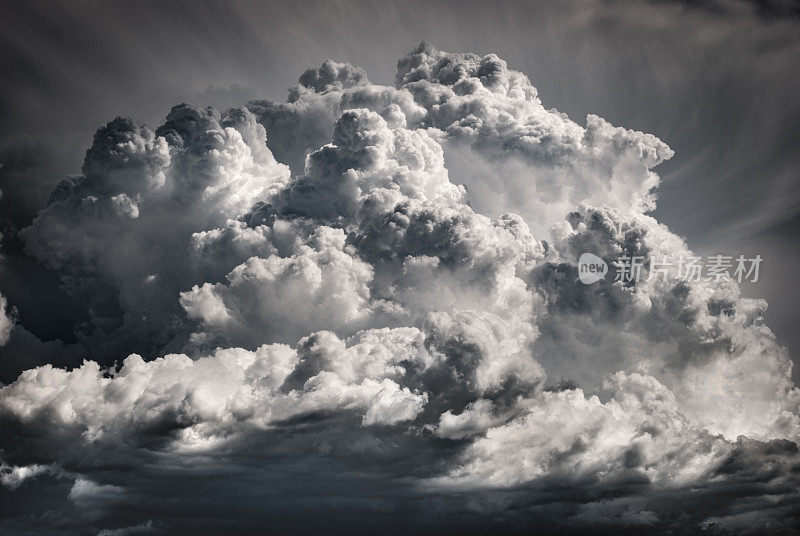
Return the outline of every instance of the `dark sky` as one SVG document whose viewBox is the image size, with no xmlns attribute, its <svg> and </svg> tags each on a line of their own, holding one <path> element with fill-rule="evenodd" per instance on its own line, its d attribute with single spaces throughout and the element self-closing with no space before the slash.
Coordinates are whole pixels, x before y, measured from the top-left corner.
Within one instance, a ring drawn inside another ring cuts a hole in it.
<svg viewBox="0 0 800 536">
<path fill-rule="evenodd" d="M 744 294 L 769 299 L 769 324 L 797 356 L 800 340 L 796 327 L 800 297 L 794 276 L 800 257 L 797 232 L 800 221 L 800 152 L 796 151 L 800 119 L 800 30 L 797 3 L 789 2 L 323 2 L 4 2 L 0 31 L 0 159 L 0 186 L 12 227 L 26 226 L 60 177 L 77 172 L 95 129 L 117 115 L 130 116 L 155 127 L 172 105 L 180 102 L 225 107 L 264 97 L 282 100 L 301 72 L 330 58 L 364 67 L 374 82 L 392 85 L 397 59 L 424 38 L 443 50 L 495 53 L 532 78 L 546 106 L 556 107 L 581 123 L 587 113 L 595 113 L 615 124 L 656 134 L 676 151 L 676 157 L 657 168 L 662 179 L 656 216 L 700 254 L 761 254 L 765 259 L 760 283 L 744 286 Z M 13 239 L 6 247 L 9 259 L 0 284 L 28 328 L 46 338 L 68 336 L 70 319 L 81 314 L 66 299 L 53 298 L 53 307 L 38 307 L 42 295 L 54 296 L 55 280 L 18 255 Z M 22 290 L 19 278 L 37 278 L 37 290 Z"/>
<path fill-rule="evenodd" d="M 786 533 L 798 523 L 800 392 L 789 379 L 791 360 L 760 321 L 761 305 L 740 299 L 733 283 L 656 281 L 642 285 L 579 279 L 579 254 L 595 251 L 600 261 L 687 252 L 672 232 L 684 237 L 697 255 L 762 256 L 759 282 L 742 284 L 742 295 L 768 299 L 767 323 L 797 359 L 800 356 L 800 1 L 2 2 L 0 19 L 0 533 L 94 534 L 503 533 Z M 654 169 L 662 177 L 654 216 L 664 226 L 642 215 L 650 168 L 670 152 L 676 155 Z M 64 181 L 55 192 L 63 198 L 42 210 L 60 179 L 83 173 L 76 183 Z M 262 99 L 225 114 L 186 105 L 223 109 Z"/>
</svg>

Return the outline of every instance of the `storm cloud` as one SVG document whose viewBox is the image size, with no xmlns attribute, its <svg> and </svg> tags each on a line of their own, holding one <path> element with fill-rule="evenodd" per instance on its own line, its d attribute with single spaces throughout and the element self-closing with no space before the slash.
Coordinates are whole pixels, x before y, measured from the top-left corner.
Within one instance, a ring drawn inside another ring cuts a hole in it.
<svg viewBox="0 0 800 536">
<path fill-rule="evenodd" d="M 449 53 L 424 42 L 398 61 L 394 87 L 371 83 L 364 69 L 330 60 L 303 73 L 285 101 L 253 100 L 221 112 L 180 103 L 155 131 L 128 118 L 116 118 L 97 130 L 80 173 L 60 181 L 30 225 L 18 232 L 26 253 L 56 275 L 63 291 L 88 312 L 69 350 L 58 350 L 13 322 L 0 296 L 0 338 L 11 362 L 28 364 L 0 389 L 3 527 L 8 533 L 207 534 L 301 531 L 358 532 L 389 526 L 393 532 L 586 531 L 669 533 L 788 533 L 797 525 L 800 423 L 800 392 L 792 381 L 792 360 L 763 320 L 767 302 L 745 297 L 734 280 L 682 281 L 675 272 L 633 283 L 605 279 L 588 286 L 578 280 L 578 257 L 588 250 L 609 261 L 625 255 L 659 259 L 693 255 L 686 242 L 653 217 L 658 166 L 675 153 L 654 135 L 613 125 L 595 114 L 575 120 L 547 106 L 528 77 L 494 54 Z"/>
</svg>

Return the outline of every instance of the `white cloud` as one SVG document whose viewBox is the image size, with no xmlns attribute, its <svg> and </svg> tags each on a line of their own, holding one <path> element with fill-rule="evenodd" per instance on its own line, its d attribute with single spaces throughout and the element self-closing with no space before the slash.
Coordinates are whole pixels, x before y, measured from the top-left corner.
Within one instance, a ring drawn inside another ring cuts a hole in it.
<svg viewBox="0 0 800 536">
<path fill-rule="evenodd" d="M 577 275 L 578 257 L 588 251 L 609 262 L 622 254 L 654 257 L 690 255 L 685 242 L 643 212 L 653 207 L 654 167 L 673 153 L 652 135 L 617 128 L 592 115 L 584 127 L 543 106 L 531 82 L 494 55 L 448 54 L 423 46 L 399 63 L 398 88 L 376 86 L 357 67 L 331 62 L 304 74 L 285 105 L 260 100 L 224 113 L 179 105 L 156 132 L 119 118 L 99 130 L 85 160 L 82 177 L 62 183 L 23 237 L 28 251 L 59 275 L 67 291 L 90 306 L 92 328 L 80 337 L 91 358 L 71 370 L 49 364 L 28 370 L 0 391 L 0 419 L 11 432 L 1 440 L 11 485 L 55 463 L 77 477 L 68 497 L 85 505 L 89 518 L 105 520 L 147 496 L 187 492 L 188 483 L 215 471 L 264 476 L 264 466 L 291 475 L 284 484 L 310 501 L 344 501 L 347 489 L 311 493 L 304 472 L 395 483 L 412 502 L 432 492 L 444 517 L 491 512 L 514 518 L 541 499 L 541 519 L 562 516 L 575 528 L 602 521 L 613 526 L 666 526 L 675 519 L 674 503 L 657 498 L 691 489 L 709 489 L 695 517 L 712 519 L 715 488 L 733 511 L 754 491 L 742 483 L 754 479 L 787 502 L 800 432 L 800 395 L 790 380 L 791 362 L 763 321 L 764 301 L 741 298 L 736 283 L 653 281 L 582 284 Z M 471 501 L 453 506 L 446 497 L 471 493 Z M 128 527 L 156 518 L 144 508 Z M 356 485 L 352 503 L 364 499 Z M 616 498 L 596 500 L 610 489 Z"/>
<path fill-rule="evenodd" d="M 162 426 L 178 431 L 170 448 L 194 448 L 245 430 L 250 426 L 269 428 L 279 422 L 316 411 L 351 410 L 362 413 L 364 424 L 392 424 L 413 419 L 425 405 L 426 395 L 400 385 L 409 367 L 424 369 L 433 359 L 424 348 L 421 333 L 412 327 L 393 330 L 369 331 L 343 342 L 330 332 L 319 332 L 301 340 L 297 350 L 281 344 L 265 345 L 253 351 L 237 348 L 219 349 L 212 355 L 194 360 L 185 355 L 173 354 L 147 362 L 137 355 L 128 356 L 118 370 L 106 370 L 90 360 L 71 372 L 46 366 L 24 372 L 14 383 L 0 390 L 0 414 L 53 435 L 68 434 L 75 443 L 70 448 L 87 448 L 91 445 L 106 442 L 122 444 L 156 434 Z"/>
<path fill-rule="evenodd" d="M 87 340 L 105 351 L 119 350 L 132 341 L 150 341 L 149 353 L 161 348 L 179 331 L 177 293 L 203 280 L 191 264 L 187 243 L 192 233 L 211 229 L 248 212 L 255 201 L 262 200 L 288 181 L 288 168 L 276 162 L 264 144 L 265 131 L 245 108 L 231 109 L 222 116 L 214 110 L 202 110 L 184 105 L 175 107 L 157 132 L 136 125 L 132 120 L 117 118 L 98 131 L 85 159 L 82 176 L 62 181 L 47 207 L 39 213 L 32 226 L 21 232 L 27 251 L 60 275 L 66 291 L 89 306 L 92 326 Z"/>
<path fill-rule="evenodd" d="M 0 464 L 0 482 L 4 486 L 12 490 L 16 489 L 26 481 L 48 473 L 52 471 L 51 467 L 35 464 L 24 466 L 9 466 L 5 464 Z"/>
</svg>

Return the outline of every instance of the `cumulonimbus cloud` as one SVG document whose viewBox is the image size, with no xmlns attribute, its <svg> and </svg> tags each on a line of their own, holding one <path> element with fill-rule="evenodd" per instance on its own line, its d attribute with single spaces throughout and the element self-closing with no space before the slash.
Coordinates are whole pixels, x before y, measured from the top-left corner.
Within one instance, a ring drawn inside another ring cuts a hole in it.
<svg viewBox="0 0 800 536">
<path fill-rule="evenodd" d="M 395 88 L 372 84 L 362 69 L 330 61 L 303 74 L 286 103 L 256 100 L 225 112 L 178 105 L 156 131 L 119 118 L 98 130 L 80 175 L 62 181 L 23 237 L 28 252 L 60 277 L 66 292 L 90 308 L 90 322 L 78 335 L 92 358 L 70 370 L 42 363 L 0 390 L 4 483 L 17 494 L 27 486 L 73 487 L 62 499 L 75 504 L 74 523 L 100 528 L 146 527 L 148 531 L 192 532 L 191 518 L 249 531 L 265 520 L 312 530 L 316 525 L 297 511 L 308 506 L 328 520 L 343 507 L 345 523 L 362 528 L 391 519 L 418 529 L 537 526 L 580 532 L 586 526 L 657 531 L 790 527 L 796 520 L 800 394 L 791 381 L 791 360 L 763 321 L 765 302 L 741 297 L 736 282 L 655 278 L 584 285 L 577 277 L 578 257 L 587 250 L 608 261 L 623 255 L 657 258 L 691 255 L 686 243 L 645 213 L 654 207 L 655 167 L 673 152 L 653 135 L 618 128 L 593 115 L 582 125 L 543 105 L 533 84 L 495 55 L 449 54 L 423 44 L 399 62 Z M 205 486 L 197 503 L 185 497 L 216 474 L 237 502 L 234 514 L 198 506 L 221 496 Z M 701 490 L 690 507 L 675 498 L 688 490 Z"/>
</svg>

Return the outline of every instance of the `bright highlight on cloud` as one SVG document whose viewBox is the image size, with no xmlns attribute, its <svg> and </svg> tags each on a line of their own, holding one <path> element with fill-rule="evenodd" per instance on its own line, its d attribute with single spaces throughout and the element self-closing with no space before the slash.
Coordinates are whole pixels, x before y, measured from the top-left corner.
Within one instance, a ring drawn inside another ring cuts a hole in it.
<svg viewBox="0 0 800 536">
<path fill-rule="evenodd" d="M 357 531 L 383 525 L 419 531 L 516 529 L 736 533 L 788 530 L 797 523 L 800 425 L 800 393 L 791 380 L 792 361 L 763 321 L 766 302 L 741 297 L 736 283 L 655 278 L 634 283 L 578 280 L 577 259 L 587 251 L 608 262 L 624 254 L 658 258 L 690 255 L 685 242 L 645 213 L 655 207 L 656 166 L 674 153 L 653 135 L 627 130 L 592 115 L 578 123 L 544 106 L 530 80 L 497 57 L 445 53 L 423 44 L 399 62 L 395 87 L 377 86 L 358 67 L 329 61 L 303 74 L 286 103 L 256 100 L 223 113 L 179 104 L 156 131 L 119 117 L 98 130 L 79 176 L 63 179 L 31 226 L 20 233 L 28 253 L 58 275 L 68 295 L 87 306 L 91 317 L 76 333 L 86 360 L 72 368 L 40 363 L 0 390 L 2 480 L 9 501 L 27 490 L 41 492 L 49 514 L 14 518 L 7 530 L 185 533 L 253 533 L 265 528 L 316 530 L 334 523 Z M 32 356 L 51 355 L 10 317 L 0 295 L 0 342 Z"/>
</svg>

